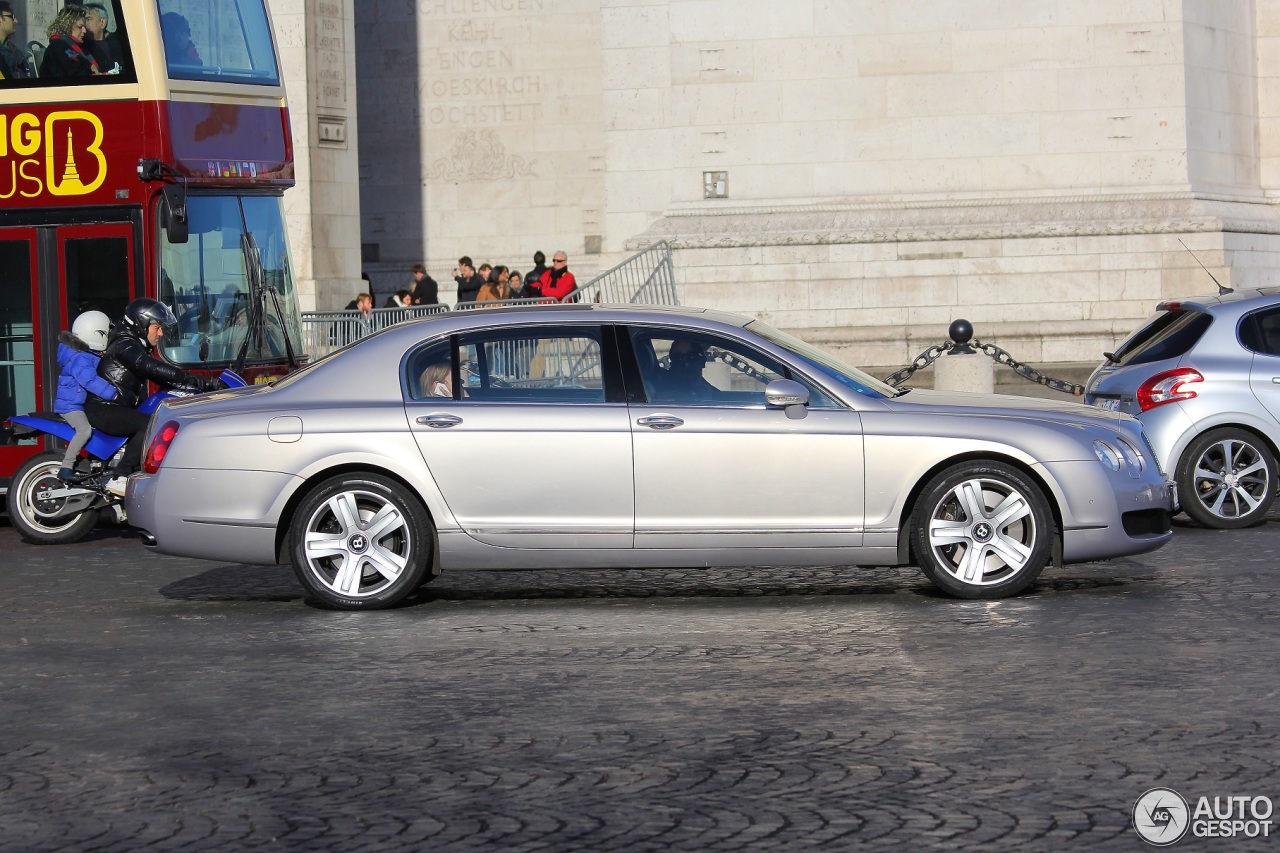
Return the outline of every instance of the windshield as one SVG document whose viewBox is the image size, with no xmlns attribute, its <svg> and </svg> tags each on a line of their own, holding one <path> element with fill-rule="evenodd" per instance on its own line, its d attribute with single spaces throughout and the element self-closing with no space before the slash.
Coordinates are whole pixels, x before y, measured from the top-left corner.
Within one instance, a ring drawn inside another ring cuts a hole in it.
<svg viewBox="0 0 1280 853">
<path fill-rule="evenodd" d="M 746 329 L 787 350 L 801 359 L 821 374 L 862 395 L 879 398 L 896 396 L 896 390 L 883 382 L 841 361 L 813 346 L 756 320 L 746 325 Z"/>
<path fill-rule="evenodd" d="M 245 356 L 246 363 L 283 362 L 287 357 L 285 333 L 296 355 L 300 353 L 299 307 L 290 264 L 281 199 L 275 196 L 193 195 L 188 198 L 189 239 L 186 243 L 172 244 L 160 229 L 161 257 L 160 299 L 172 307 L 180 323 L 177 341 L 162 340 L 161 349 L 169 360 L 181 366 L 226 366 L 235 361 L 248 340 Z M 251 276 L 248 256 L 260 257 L 261 287 L 255 288 L 256 271 Z M 261 324 L 253 322 L 255 313 L 262 318 Z"/>
<path fill-rule="evenodd" d="M 261 85 L 279 85 L 279 75 L 264 0 L 160 0 L 161 28 L 169 76 L 174 79 L 234 82 Z"/>
</svg>

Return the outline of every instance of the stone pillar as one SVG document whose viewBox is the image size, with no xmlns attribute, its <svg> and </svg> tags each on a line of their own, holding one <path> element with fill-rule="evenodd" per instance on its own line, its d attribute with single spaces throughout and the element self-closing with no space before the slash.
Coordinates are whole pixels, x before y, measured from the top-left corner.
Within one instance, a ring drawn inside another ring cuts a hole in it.
<svg viewBox="0 0 1280 853">
<path fill-rule="evenodd" d="M 961 354 L 947 353 L 934 362 L 934 386 L 935 390 L 986 393 L 994 393 L 994 362 L 987 356 L 979 353 Z"/>
<path fill-rule="evenodd" d="M 286 192 L 284 199 L 295 277 L 304 310 L 342 308 L 361 289 L 358 160 L 356 120 L 354 0 L 268 0 L 280 54 L 281 69 L 288 97 L 294 149 L 296 186 Z"/>
</svg>

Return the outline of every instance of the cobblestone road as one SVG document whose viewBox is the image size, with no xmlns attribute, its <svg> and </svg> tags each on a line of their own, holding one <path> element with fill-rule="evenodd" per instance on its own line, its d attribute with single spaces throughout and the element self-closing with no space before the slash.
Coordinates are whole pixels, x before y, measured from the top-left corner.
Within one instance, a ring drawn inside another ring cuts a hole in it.
<svg viewBox="0 0 1280 853">
<path fill-rule="evenodd" d="M 1144 846 L 1130 826 L 1132 803 L 1151 786 L 1169 786 L 1185 796 L 1280 796 L 1277 690 L 1280 684 L 1280 515 L 1261 527 L 1232 534 L 1179 526 L 1172 545 L 1150 556 L 1048 571 L 1030 594 L 993 604 L 942 599 L 913 570 L 807 570 L 448 573 L 406 608 L 349 615 L 310 608 L 289 569 L 237 566 L 150 555 L 125 533 L 103 528 L 79 546 L 32 548 L 0 526 L 0 679 L 0 851 L 277 850 L 727 851 L 877 848 L 1137 850 Z M 1193 849 L 1280 851 L 1280 839 L 1183 841 Z"/>
</svg>

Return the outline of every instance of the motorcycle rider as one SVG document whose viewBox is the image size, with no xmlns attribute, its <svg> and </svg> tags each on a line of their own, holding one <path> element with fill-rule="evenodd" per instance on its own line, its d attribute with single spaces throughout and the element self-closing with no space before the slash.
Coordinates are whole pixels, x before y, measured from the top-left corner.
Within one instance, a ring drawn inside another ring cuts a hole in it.
<svg viewBox="0 0 1280 853">
<path fill-rule="evenodd" d="M 213 390 L 220 386 L 217 380 L 188 372 L 155 358 L 151 352 L 164 336 L 176 337 L 177 320 L 169 307 L 156 299 L 138 298 L 129 303 L 122 319 L 115 327 L 97 369 L 98 374 L 116 389 L 116 398 L 108 402 L 90 392 L 85 403 L 85 411 L 90 423 L 97 429 L 111 435 L 129 437 L 123 457 L 111 472 L 111 478 L 104 486 L 105 491 L 124 497 L 128 476 L 140 467 L 143 438 L 150 418 L 135 408 L 144 394 L 147 379 L 168 387 L 183 387 L 203 391 Z"/>
</svg>

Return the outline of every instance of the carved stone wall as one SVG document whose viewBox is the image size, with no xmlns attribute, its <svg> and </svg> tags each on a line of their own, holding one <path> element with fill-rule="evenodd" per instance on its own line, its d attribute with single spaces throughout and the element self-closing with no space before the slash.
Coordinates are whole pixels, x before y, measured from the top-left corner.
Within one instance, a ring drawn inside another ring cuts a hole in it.
<svg viewBox="0 0 1280 853">
<path fill-rule="evenodd" d="M 595 260 L 584 254 L 590 245 L 599 251 L 604 193 L 600 0 L 412 0 L 364 6 L 358 25 L 361 144 L 361 226 L 368 270 L 380 291 L 401 287 L 413 262 L 424 261 L 441 286 L 441 296 L 453 300 L 451 273 L 460 255 L 528 271 L 534 251 L 568 251 L 574 272 L 589 273 Z"/>
</svg>

